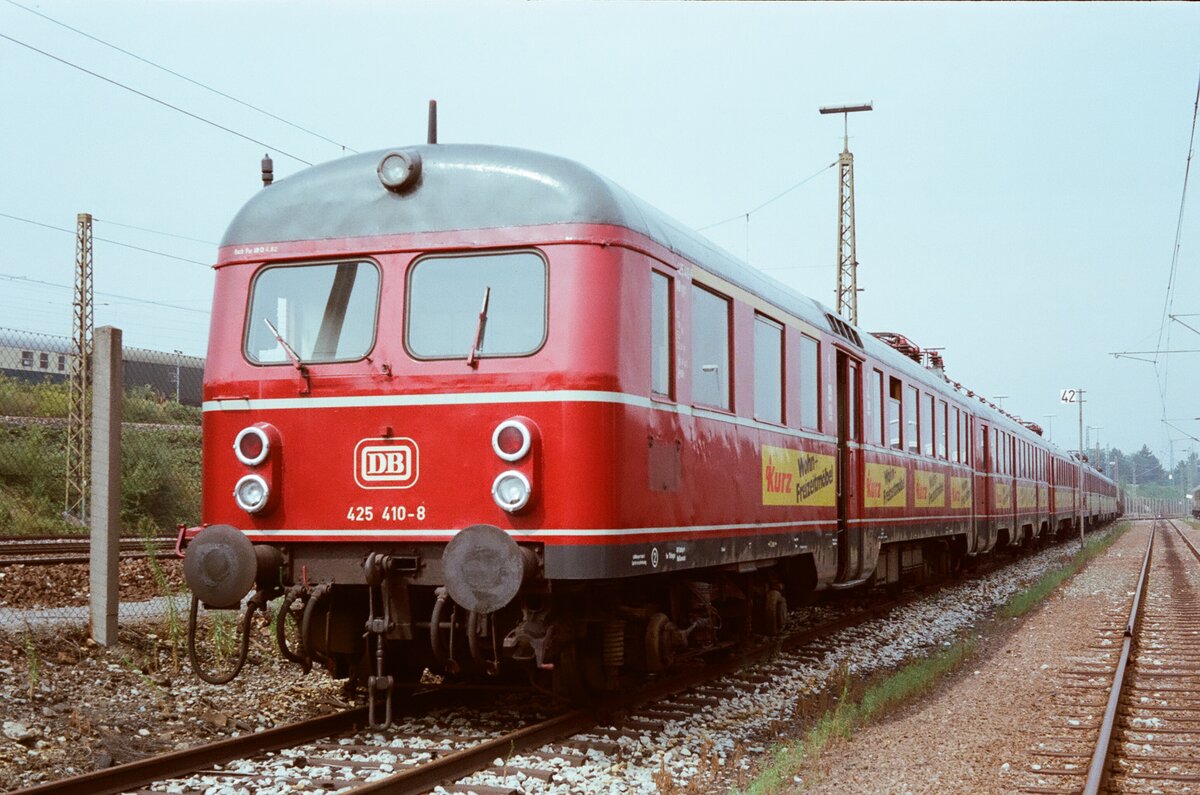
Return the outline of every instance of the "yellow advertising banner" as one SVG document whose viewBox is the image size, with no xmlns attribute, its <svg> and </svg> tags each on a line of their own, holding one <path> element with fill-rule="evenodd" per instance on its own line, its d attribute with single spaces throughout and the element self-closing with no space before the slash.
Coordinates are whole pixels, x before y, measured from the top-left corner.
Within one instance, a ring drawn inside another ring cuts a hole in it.
<svg viewBox="0 0 1200 795">
<path fill-rule="evenodd" d="M 914 474 L 914 506 L 920 508 L 944 508 L 946 503 L 946 477 L 945 473 L 922 471 L 918 470 Z"/>
<path fill-rule="evenodd" d="M 764 445 L 761 450 L 762 478 L 762 501 L 764 505 L 797 506 L 822 506 L 831 507 L 836 505 L 835 470 L 836 460 L 833 456 L 774 447 Z"/>
<path fill-rule="evenodd" d="M 888 507 L 905 507 L 907 500 L 907 477 L 904 467 L 877 463 L 867 463 L 865 469 L 865 486 L 864 505 L 869 508 Z"/>
<path fill-rule="evenodd" d="M 1008 483 L 993 482 L 993 509 L 1001 511 L 1012 509 L 1012 485 Z"/>
<path fill-rule="evenodd" d="M 953 509 L 971 509 L 973 502 L 973 490 L 971 477 L 950 477 L 951 494 L 950 499 L 950 507 Z"/>
<path fill-rule="evenodd" d="M 1036 510 L 1037 506 L 1037 486 L 1022 484 L 1017 486 L 1017 506 L 1018 510 Z"/>
</svg>

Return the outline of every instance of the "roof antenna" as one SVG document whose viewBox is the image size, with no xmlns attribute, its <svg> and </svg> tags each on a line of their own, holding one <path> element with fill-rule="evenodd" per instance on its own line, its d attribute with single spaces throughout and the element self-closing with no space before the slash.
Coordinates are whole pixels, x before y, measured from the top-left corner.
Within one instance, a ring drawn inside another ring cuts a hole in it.
<svg viewBox="0 0 1200 795">
<path fill-rule="evenodd" d="M 430 144 L 437 144 L 437 102 L 434 98 L 429 101 L 428 122 L 428 138 L 427 142 Z"/>
<path fill-rule="evenodd" d="M 273 182 L 273 162 L 269 154 L 265 153 L 261 163 L 261 174 L 262 182 L 264 187 L 270 186 Z"/>
</svg>

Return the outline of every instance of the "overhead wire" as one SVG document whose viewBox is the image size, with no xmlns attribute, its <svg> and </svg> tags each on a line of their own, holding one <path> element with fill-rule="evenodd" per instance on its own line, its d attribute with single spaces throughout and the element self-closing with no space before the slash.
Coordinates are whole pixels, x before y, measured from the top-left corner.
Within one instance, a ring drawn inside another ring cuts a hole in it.
<svg viewBox="0 0 1200 795">
<path fill-rule="evenodd" d="M 139 226 L 122 223 L 93 216 L 93 220 L 97 222 L 120 227 L 183 240 L 202 244 L 215 246 L 220 245 L 214 241 L 211 241 Z"/>
<path fill-rule="evenodd" d="M 699 228 L 695 231 L 701 232 L 724 224 L 737 219 L 746 218 L 761 210 L 812 180 L 837 164 L 836 160 L 827 166 L 823 167 L 817 171 L 750 210 L 736 214 L 725 219 Z"/>
<path fill-rule="evenodd" d="M 745 244 L 744 259 L 749 264 L 750 255 L 751 216 L 761 210 L 812 180 L 837 164 L 836 161 L 822 168 L 753 208 L 749 210 L 697 229 L 699 233 L 741 218 L 745 220 L 744 244 Z M 790 268 L 774 268 L 770 270 L 786 270 Z"/>
<path fill-rule="evenodd" d="M 235 130 L 205 117 L 153 96 L 114 79 L 110 78 L 46 51 L 1 32 L 0 37 L 13 43 L 89 75 L 204 123 L 285 156 L 305 165 L 312 165 L 312 163 L 279 147 Z"/>
<path fill-rule="evenodd" d="M 198 265 L 208 268 L 212 264 L 204 262 L 126 243 L 98 236 L 94 240 L 171 259 Z M 73 235 L 77 234 L 75 230 L 62 227 L 6 213 L 0 212 L 1 217 Z"/>
<path fill-rule="evenodd" d="M 1194 150 L 1194 143 L 1198 116 L 1200 116 L 1200 73 L 1198 73 L 1192 120 L 1176 228 L 1163 310 L 1156 347 L 1159 352 L 1164 352 L 1164 335 L 1166 339 L 1166 348 L 1170 348 L 1171 326 L 1171 311 L 1173 304 L 1176 284 L 1187 193 L 1190 179 L 1190 166 Z M 1169 358 L 1164 358 L 1161 373 L 1159 369 L 1159 356 L 1156 352 L 1154 363 L 1157 385 L 1159 389 L 1160 403 L 1163 419 L 1167 413 L 1167 391 L 1169 371 Z"/>
<path fill-rule="evenodd" d="M 264 109 L 155 62 L 96 36 L 88 33 L 13 0 L 4 0 L 9 4 L 42 18 L 52 23 L 137 60 L 150 66 L 266 116 L 312 136 L 339 147 L 347 152 L 358 153 L 355 149 L 268 111 Z"/>
<path fill-rule="evenodd" d="M 211 314 L 209 310 L 186 306 L 103 291 L 96 291 L 96 295 L 103 296 L 136 303 L 150 305 L 177 310 L 197 313 L 207 315 Z M 61 284 L 17 275 L 0 273 L 0 279 L 16 282 L 20 282 L 70 290 L 75 288 L 71 285 Z"/>
</svg>

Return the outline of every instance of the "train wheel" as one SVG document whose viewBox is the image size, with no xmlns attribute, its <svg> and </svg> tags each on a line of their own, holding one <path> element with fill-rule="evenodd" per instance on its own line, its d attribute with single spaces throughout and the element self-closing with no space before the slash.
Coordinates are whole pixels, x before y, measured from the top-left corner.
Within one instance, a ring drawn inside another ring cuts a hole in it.
<svg viewBox="0 0 1200 795">
<path fill-rule="evenodd" d="M 786 599 L 779 590 L 769 590 L 765 597 L 762 610 L 761 633 L 770 637 L 776 637 L 782 634 L 788 618 L 788 609 Z"/>
<path fill-rule="evenodd" d="M 654 613 L 648 621 L 645 636 L 645 658 L 646 670 L 652 673 L 660 672 L 670 667 L 674 661 L 674 641 L 675 627 L 668 617 L 662 613 Z"/>
<path fill-rule="evenodd" d="M 556 694 L 575 704 L 589 704 L 604 690 L 604 674 L 602 662 L 597 655 L 590 653 L 589 645 L 582 640 L 578 640 L 560 651 L 554 670 L 554 690 Z"/>
<path fill-rule="evenodd" d="M 577 647 L 574 643 L 560 651 L 559 656 L 554 668 L 553 681 L 553 688 L 555 693 L 573 703 L 578 703 L 586 700 L 587 690 L 583 682 L 583 678 L 578 661 Z"/>
</svg>

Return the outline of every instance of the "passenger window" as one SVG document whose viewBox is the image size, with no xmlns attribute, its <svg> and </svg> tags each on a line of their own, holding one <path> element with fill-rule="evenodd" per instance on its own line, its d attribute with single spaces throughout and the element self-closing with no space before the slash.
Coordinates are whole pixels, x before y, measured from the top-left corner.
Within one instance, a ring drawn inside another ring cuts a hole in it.
<svg viewBox="0 0 1200 795">
<path fill-rule="evenodd" d="M 890 377 L 889 382 L 888 413 L 888 431 L 889 447 L 896 449 L 902 449 L 901 427 L 902 418 L 901 405 L 902 386 L 899 379 Z"/>
<path fill-rule="evenodd" d="M 952 416 L 948 414 L 948 419 L 952 420 L 948 424 L 949 435 L 948 442 L 948 449 L 950 460 L 958 464 L 962 460 L 959 442 L 959 431 L 961 420 L 960 412 L 959 408 L 954 407 Z"/>
<path fill-rule="evenodd" d="M 948 409 L 946 401 L 939 401 L 936 411 L 935 422 L 935 435 L 937 447 L 937 457 L 943 459 L 947 459 L 947 417 Z"/>
<path fill-rule="evenodd" d="M 801 425 L 808 428 L 819 430 L 820 404 L 820 388 L 819 343 L 815 339 L 803 334 L 800 338 L 800 397 Z"/>
<path fill-rule="evenodd" d="M 867 386 L 867 435 L 866 442 L 870 444 L 882 445 L 885 431 L 886 420 L 883 415 L 882 409 L 883 401 L 883 373 L 878 370 L 873 370 L 873 375 Z"/>
<path fill-rule="evenodd" d="M 919 407 L 919 393 L 917 387 L 909 386 L 905 391 L 903 411 L 905 420 L 905 443 L 907 451 L 914 454 L 920 452 L 919 427 L 918 413 Z"/>
<path fill-rule="evenodd" d="M 656 271 L 651 271 L 651 313 L 652 391 L 656 394 L 670 398 L 674 396 L 674 378 L 672 334 L 673 327 L 672 282 L 670 278 Z"/>
<path fill-rule="evenodd" d="M 755 418 L 766 422 L 781 423 L 783 419 L 782 399 L 783 385 L 782 371 L 783 367 L 783 325 L 762 315 L 755 314 L 754 358 Z"/>
<path fill-rule="evenodd" d="M 922 451 L 924 455 L 932 457 L 934 453 L 935 421 L 934 417 L 935 409 L 935 398 L 931 395 L 925 395 L 925 403 L 920 425 L 920 430 L 922 442 Z"/>
<path fill-rule="evenodd" d="M 727 410 L 731 409 L 730 326 L 730 300 L 698 285 L 692 285 L 692 345 L 692 386 L 694 403 Z"/>
</svg>

